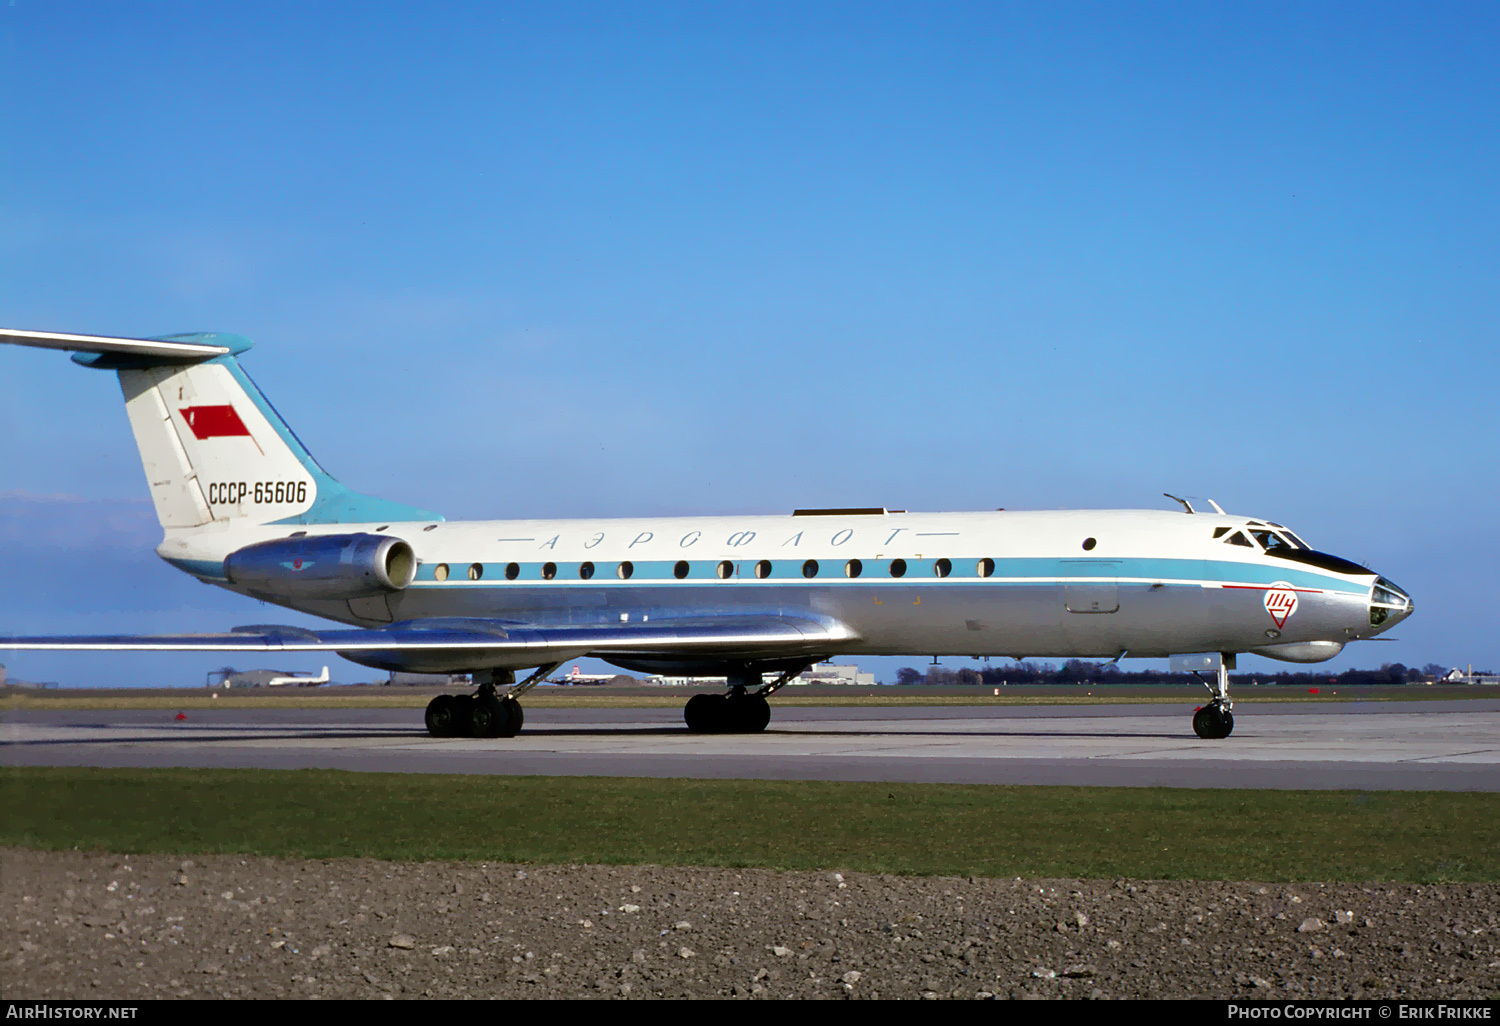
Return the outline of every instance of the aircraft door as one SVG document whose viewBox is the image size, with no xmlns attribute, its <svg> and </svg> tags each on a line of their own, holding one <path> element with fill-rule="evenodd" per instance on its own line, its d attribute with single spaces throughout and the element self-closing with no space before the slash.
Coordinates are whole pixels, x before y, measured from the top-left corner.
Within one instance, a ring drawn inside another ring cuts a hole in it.
<svg viewBox="0 0 1500 1026">
<path fill-rule="evenodd" d="M 1065 609 L 1074 614 L 1102 614 L 1113 613 L 1119 610 L 1118 579 L 1121 566 L 1119 562 L 1095 560 L 1062 561 L 1061 568 L 1064 584 Z"/>
</svg>

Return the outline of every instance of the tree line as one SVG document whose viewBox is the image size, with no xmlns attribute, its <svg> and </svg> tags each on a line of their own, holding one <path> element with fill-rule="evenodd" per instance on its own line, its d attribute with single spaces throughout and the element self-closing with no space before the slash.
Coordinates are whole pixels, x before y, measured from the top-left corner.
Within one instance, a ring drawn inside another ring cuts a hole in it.
<svg viewBox="0 0 1500 1026">
<path fill-rule="evenodd" d="M 975 668 L 953 668 L 933 664 L 924 668 L 904 667 L 898 670 L 895 683 L 902 685 L 980 686 L 1057 685 L 1140 686 L 1179 684 L 1192 679 L 1191 675 L 1160 670 L 1126 671 L 1117 664 L 1073 659 L 1060 664 L 1027 661 Z M 1235 672 L 1230 674 L 1231 685 L 1240 686 L 1267 685 L 1300 687 L 1405 685 L 1427 683 L 1447 672 L 1446 667 L 1431 662 L 1420 668 L 1389 662 L 1376 669 L 1349 669 L 1336 673 L 1324 671 Z M 1204 677 L 1213 680 L 1213 674 L 1205 672 Z"/>
</svg>

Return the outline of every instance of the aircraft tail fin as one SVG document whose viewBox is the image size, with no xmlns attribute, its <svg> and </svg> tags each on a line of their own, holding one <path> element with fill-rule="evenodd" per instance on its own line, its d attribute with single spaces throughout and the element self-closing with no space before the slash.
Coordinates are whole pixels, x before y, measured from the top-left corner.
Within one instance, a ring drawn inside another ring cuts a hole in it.
<svg viewBox="0 0 1500 1026">
<path fill-rule="evenodd" d="M 242 369 L 236 357 L 252 346 L 248 339 L 227 333 L 200 333 L 133 339 L 0 330 L 0 341 L 73 351 L 73 360 L 85 366 L 116 371 L 155 507 L 163 528 L 192 528 L 216 522 L 303 525 L 444 519 L 435 513 L 352 492 L 326 473 Z"/>
</svg>

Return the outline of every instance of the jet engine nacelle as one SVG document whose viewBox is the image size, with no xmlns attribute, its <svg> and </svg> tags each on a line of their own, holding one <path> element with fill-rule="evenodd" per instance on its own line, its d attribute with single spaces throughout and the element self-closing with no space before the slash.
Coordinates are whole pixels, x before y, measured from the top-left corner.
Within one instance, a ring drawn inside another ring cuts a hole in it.
<svg viewBox="0 0 1500 1026">
<path fill-rule="evenodd" d="M 223 563 L 228 581 L 252 591 L 288 598 L 323 599 L 354 599 L 404 590 L 414 578 L 417 560 L 410 545 L 397 537 L 358 533 L 337 535 L 319 535 L 278 539 L 246 546 L 230 554 Z"/>
</svg>

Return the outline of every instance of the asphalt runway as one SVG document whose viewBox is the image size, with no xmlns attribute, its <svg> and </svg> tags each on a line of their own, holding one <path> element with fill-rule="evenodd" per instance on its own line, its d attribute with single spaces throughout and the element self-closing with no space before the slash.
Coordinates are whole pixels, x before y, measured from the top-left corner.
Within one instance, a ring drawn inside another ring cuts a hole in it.
<svg viewBox="0 0 1500 1026">
<path fill-rule="evenodd" d="M 778 708 L 766 733 L 755 735 L 694 735 L 685 730 L 679 709 L 609 710 L 529 708 L 524 733 L 511 740 L 432 739 L 424 733 L 420 710 L 192 710 L 182 722 L 170 711 L 11 711 L 0 722 L 0 763 L 17 766 L 334 768 L 361 771 L 889 781 L 1017 784 L 1500 791 L 1500 698 L 1451 701 L 1239 704 L 1234 735 L 1223 741 L 1203 741 L 1192 735 L 1190 704 L 1026 707 Z"/>
</svg>

